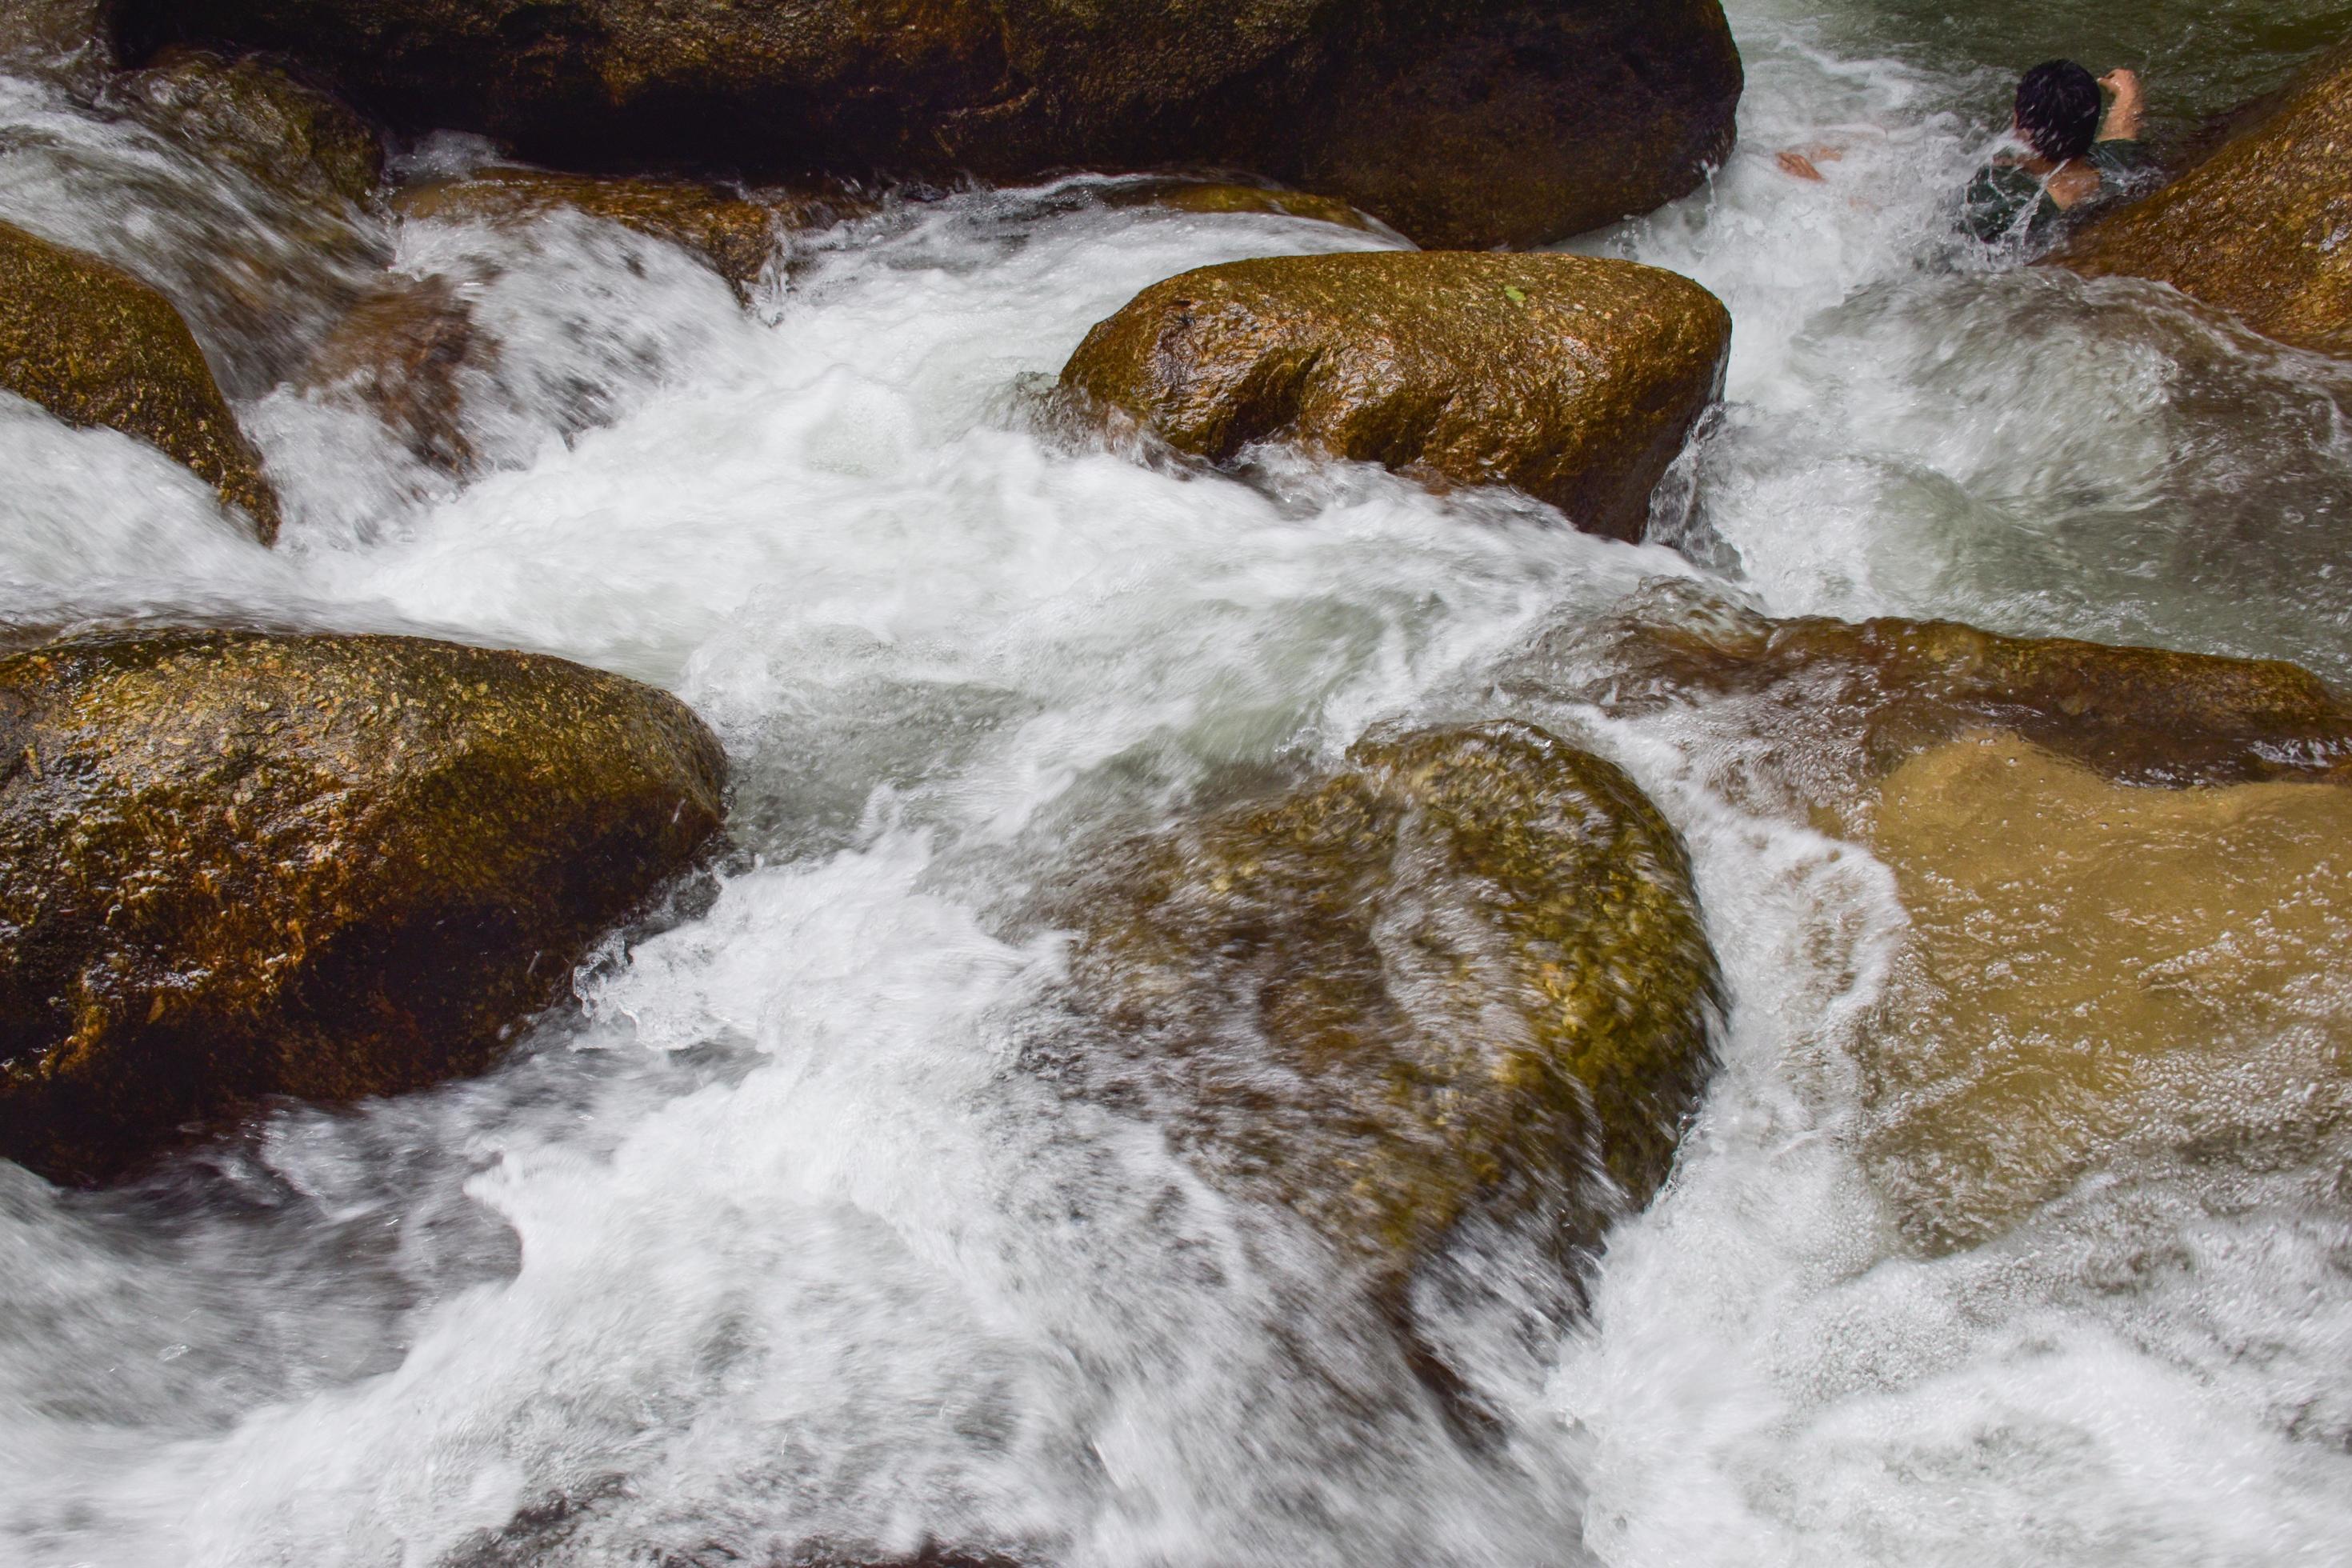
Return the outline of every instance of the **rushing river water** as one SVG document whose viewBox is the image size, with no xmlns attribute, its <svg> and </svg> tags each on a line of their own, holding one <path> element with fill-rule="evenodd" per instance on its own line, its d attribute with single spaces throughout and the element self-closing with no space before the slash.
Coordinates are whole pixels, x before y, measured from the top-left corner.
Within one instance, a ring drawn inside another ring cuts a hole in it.
<svg viewBox="0 0 2352 1568">
<path fill-rule="evenodd" d="M 173 291 L 205 339 L 289 503 L 279 550 L 243 542 L 195 479 L 136 444 L 0 398 L 0 618 L 42 628 L 145 616 L 413 631 L 560 653 L 671 688 L 719 729 L 737 764 L 736 857 L 630 950 L 615 943 L 515 1058 L 487 1079 L 341 1114 L 295 1109 L 126 1193 L 68 1195 L 0 1165 L 0 1562 L 33 1565 L 753 1563 L 820 1541 L 908 1553 L 928 1540 L 1066 1564 L 2322 1564 L 2352 1554 L 2352 1224 L 2335 1161 L 2207 1181 L 2194 1169 L 2132 1168 L 1979 1247 L 1932 1258 L 1906 1247 L 1854 1153 L 1848 1042 L 1866 1020 L 1904 917 L 1876 862 L 1716 791 L 1686 715 L 1609 720 L 1543 693 L 1540 658 L 1654 577 L 1695 577 L 1769 613 L 1948 615 L 1996 628 L 2291 658 L 2352 682 L 2352 366 L 2273 346 L 2129 280 L 2088 284 L 1959 247 L 1944 204 L 1986 146 L 2010 72 L 2051 51 L 2144 68 L 2164 135 L 2181 139 L 2352 24 L 2342 3 L 1996 6 L 1743 0 L 1730 8 L 1750 72 L 1740 149 L 1707 190 L 1582 247 L 1677 267 L 1719 292 L 1738 323 L 1727 403 L 1657 525 L 1683 552 L 1589 539 L 1534 505 L 1274 458 L 1252 483 L 1153 468 L 1058 434 L 1034 395 L 1089 326 L 1151 281 L 1209 261 L 1385 243 L 1308 221 L 1106 206 L 1087 184 L 908 203 L 793 243 L 749 307 L 680 252 L 581 219 L 504 231 L 293 209 L 97 92 L 90 67 L 30 43 L 0 79 L 0 215 L 120 258 Z M 1733 999 L 1718 1077 L 1670 1189 L 1611 1238 L 1585 1323 L 1531 1344 L 1520 1322 L 1442 1321 L 1499 1429 L 1467 1449 L 1334 1292 L 1311 1242 L 1201 1185 L 1148 1118 L 1063 1100 L 1018 1066 L 1064 949 L 1010 914 L 1107 826 L 1155 821 L 1236 773 L 1328 763 L 1375 721 L 1488 713 L 1535 718 L 1624 763 L 1686 836 Z M 421 468 L 362 412 L 279 385 L 315 332 L 383 267 L 456 280 L 499 353 L 467 383 L 471 483 Z M 1777 173 L 1776 146 L 1839 147 L 1821 185 Z M 446 138 L 408 155 L 422 167 L 478 155 Z"/>
</svg>

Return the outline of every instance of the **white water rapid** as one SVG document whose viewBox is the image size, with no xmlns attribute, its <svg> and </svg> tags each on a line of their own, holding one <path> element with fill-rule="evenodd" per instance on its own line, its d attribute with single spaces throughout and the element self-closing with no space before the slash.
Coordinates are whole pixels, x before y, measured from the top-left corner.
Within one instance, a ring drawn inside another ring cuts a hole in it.
<svg viewBox="0 0 2352 1568">
<path fill-rule="evenodd" d="M 1983 1247 L 1930 1258 L 1906 1248 L 1854 1155 L 1849 1058 L 1903 920 L 1889 873 L 1864 852 L 1716 794 L 1686 718 L 1605 721 L 1513 678 L 1653 578 L 1696 577 L 1768 613 L 1947 615 L 2000 629 L 2287 658 L 2352 682 L 2352 369 L 2216 324 L 2147 284 L 2082 281 L 1962 251 L 1943 205 L 1987 145 L 2006 79 L 2047 52 L 2141 66 L 2176 129 L 2265 86 L 2352 12 L 2323 2 L 2105 10 L 1735 0 L 1748 78 L 1740 149 L 1706 190 L 1580 246 L 1686 270 L 1735 312 L 1728 401 L 1646 547 L 1581 536 L 1539 505 L 1275 458 L 1250 482 L 1150 466 L 1056 432 L 1034 396 L 1089 326 L 1151 281 L 1214 260 L 1388 244 L 1328 224 L 1104 205 L 1090 183 L 913 201 L 793 242 L 749 305 L 680 251 L 570 216 L 511 230 L 361 216 L 265 277 L 293 334 L 376 267 L 458 282 L 499 354 L 467 384 L 467 430 L 486 471 L 463 486 L 420 468 L 364 415 L 278 385 L 292 350 L 253 332 L 227 235 L 288 232 L 269 195 L 91 98 L 84 66 L 31 47 L 0 70 L 0 216 L 119 258 L 173 291 L 207 341 L 289 505 L 278 549 L 247 542 L 197 480 L 143 447 L 0 397 L 0 620 L 48 629 L 143 616 L 420 633 L 559 653 L 674 689 L 719 731 L 735 763 L 734 858 L 631 947 L 615 941 L 512 1059 L 482 1079 L 341 1112 L 295 1109 L 128 1191 L 68 1194 L 0 1163 L 0 1563 L 33 1568 L 759 1563 L 816 1542 L 911 1554 L 927 1541 L 1071 1568 L 1608 1564 L 1611 1568 L 2308 1564 L 2352 1563 L 2352 1207 L 2339 1159 L 2216 1181 L 2188 1166 L 2117 1169 Z M 1687 837 L 1732 999 L 1718 1076 L 1668 1190 L 1609 1239 L 1586 1323 L 1532 1346 L 1514 1324 L 1442 1323 L 1501 1429 L 1473 1452 L 1335 1292 L 1313 1239 L 1202 1184 L 1143 1115 L 1068 1101 L 1019 1066 L 1065 949 L 1013 913 L 1094 835 L 1158 820 L 1241 771 L 1328 763 L 1376 721 L 1510 713 L 1548 724 L 1622 762 Z M 1819 185 L 1778 172 L 1774 148 L 1838 147 Z"/>
</svg>

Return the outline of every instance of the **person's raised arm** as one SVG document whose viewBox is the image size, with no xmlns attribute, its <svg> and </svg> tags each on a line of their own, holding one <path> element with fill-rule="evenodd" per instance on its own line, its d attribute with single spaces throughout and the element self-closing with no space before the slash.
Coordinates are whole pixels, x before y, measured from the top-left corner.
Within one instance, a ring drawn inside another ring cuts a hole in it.
<svg viewBox="0 0 2352 1568">
<path fill-rule="evenodd" d="M 2128 68 L 2118 68 L 2101 79 L 2101 85 L 2108 89 L 2110 95 L 2097 134 L 2097 141 L 2137 141 L 2140 138 L 2143 115 L 2142 91 L 2136 73 Z"/>
</svg>

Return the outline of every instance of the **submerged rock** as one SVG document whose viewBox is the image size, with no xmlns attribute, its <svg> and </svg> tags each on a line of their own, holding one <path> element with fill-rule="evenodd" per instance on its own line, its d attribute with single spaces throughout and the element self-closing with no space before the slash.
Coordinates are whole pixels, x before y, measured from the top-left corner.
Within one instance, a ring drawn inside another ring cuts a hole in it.
<svg viewBox="0 0 2352 1568">
<path fill-rule="evenodd" d="M 2352 354 L 2352 46 L 2324 59 L 2269 117 L 2235 135 L 2168 186 L 2087 226 L 2056 259 L 2087 276 L 2122 275 L 2158 279 L 2209 304 L 2231 311 L 2261 332 L 2287 343 L 2336 354 Z"/>
<path fill-rule="evenodd" d="M 263 184 L 289 195 L 358 203 L 373 192 L 383 174 L 383 151 L 372 127 L 342 102 L 253 56 L 231 58 L 205 50 L 172 47 L 142 69 L 119 75 L 109 83 L 109 96 L 143 109 L 143 119 L 189 145 L 239 166 Z"/>
<path fill-rule="evenodd" d="M 289 52 L 333 75 L 366 106 L 413 130 L 448 126 L 490 132 L 540 162 L 580 160 L 604 166 L 683 158 L 731 166 L 760 160 L 761 173 L 1030 179 L 1065 168 L 1233 167 L 1345 199 L 1426 243 L 1467 246 L 1541 242 L 1652 207 L 1690 190 L 1729 148 L 1742 72 L 1717 0 L 1670 0 L 1638 7 L 1595 0 L 1227 0 L 1172 6 L 1157 0 L 945 0 L 917 6 L 878 0 L 795 0 L 748 7 L 600 0 L 553 7 L 529 0 L 121 0 L 118 29 L 131 58 L 169 39 L 218 39 Z"/>
<path fill-rule="evenodd" d="M 513 166 L 491 166 L 457 179 L 409 187 L 394 198 L 394 209 L 404 218 L 498 224 L 525 221 L 555 211 L 571 209 L 695 253 L 740 289 L 757 280 L 774 255 L 779 236 L 785 229 L 828 225 L 869 209 L 869 205 L 845 193 L 740 192 L 704 184 L 642 178 L 599 178 Z"/>
<path fill-rule="evenodd" d="M 2352 937 L 2352 789 L 2285 782 L 2169 790 L 2118 784 L 2008 735 L 1939 746 L 1907 761 L 1885 781 L 1869 842 L 1895 874 L 1909 924 L 1895 976 L 1873 1021 L 1860 1031 L 1868 1164 L 1915 1242 L 1935 1251 L 1993 1237 L 2096 1168 L 2187 1156 L 2201 1163 L 2301 1162 L 2352 1118 L 2352 999 L 2331 976 Z"/>
<path fill-rule="evenodd" d="M 1215 1180 L 1244 1194 L 1293 1208 L 1392 1293 L 1474 1218 L 1539 1225 L 1561 1245 L 1591 1245 L 1611 1218 L 1644 1204 L 1664 1178 L 1708 1070 L 1707 1018 L 1717 981 L 1679 837 L 1621 769 L 1528 726 L 1496 723 L 1359 742 L 1341 774 L 1270 802 L 1235 807 L 1115 859 L 1077 910 L 1073 992 L 1106 1027 L 1067 1071 L 1096 1095 L 1140 1103 Z"/>
<path fill-rule="evenodd" d="M 72 426 L 107 426 L 160 448 L 214 486 L 225 502 L 244 511 L 261 543 L 274 543 L 279 522 L 278 501 L 186 323 L 163 294 L 112 266 L 0 222 L 0 386 L 42 405 Z"/>
<path fill-rule="evenodd" d="M 58 1181 L 107 1180 L 197 1127 L 275 1094 L 333 1102 L 413 1089 L 486 1066 L 517 1022 L 557 995 L 589 944 L 688 863 L 721 822 L 725 757 L 692 713 L 667 694 L 555 659 L 399 637 L 187 632 L 58 643 L 0 659 L 0 1153 Z"/>
<path fill-rule="evenodd" d="M 352 397 L 376 416 L 418 461 L 446 472 L 467 475 L 476 468 L 477 452 L 464 427 L 463 372 L 494 352 L 477 328 L 470 307 L 445 277 L 395 278 L 353 308 L 321 342 L 299 381 L 305 391 L 330 397 Z"/>
<path fill-rule="evenodd" d="M 1091 331 L 1062 372 L 1063 386 L 1097 405 L 1126 413 L 1179 449 L 1223 462 L 1251 443 L 1278 440 L 1444 482 L 1510 485 L 1559 507 L 1586 531 L 1638 540 L 1647 521 L 1649 496 L 1718 389 L 1731 330 L 1728 312 L 1706 289 L 1677 275 L 1633 263 L 1560 255 L 1383 252 L 1249 260 L 1196 269 L 1155 285 Z"/>
</svg>

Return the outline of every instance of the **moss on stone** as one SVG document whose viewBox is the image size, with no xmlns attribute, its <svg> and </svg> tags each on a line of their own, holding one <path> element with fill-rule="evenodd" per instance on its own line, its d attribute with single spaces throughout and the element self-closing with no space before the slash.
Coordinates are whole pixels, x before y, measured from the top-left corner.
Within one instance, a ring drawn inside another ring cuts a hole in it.
<svg viewBox="0 0 2352 1568">
<path fill-rule="evenodd" d="M 105 262 L 51 243 L 14 226 L 0 223 L 0 385 L 40 405 L 70 425 L 109 426 L 156 447 L 213 485 L 224 501 L 243 510 L 263 544 L 274 542 L 279 521 L 278 502 L 185 322 L 162 293 Z"/>
<path fill-rule="evenodd" d="M 1090 403 L 1124 412 L 1181 450 L 1223 462 L 1251 442 L 1281 441 L 1451 484 L 1507 484 L 1559 506 L 1585 531 L 1635 540 L 1646 525 L 1650 494 L 1718 388 L 1731 331 L 1728 313 L 1708 291 L 1679 275 L 1628 262 L 1560 255 L 1383 252 L 1250 260 L 1197 269 L 1154 285 L 1090 332 L 1061 373 L 1064 386 Z"/>
<path fill-rule="evenodd" d="M 551 658 L 397 637 L 189 632 L 57 643 L 0 659 L 0 1152 L 58 1180 L 102 1180 L 132 1166 L 194 1124 L 211 1124 L 270 1094 L 335 1102 L 415 1088 L 486 1066 L 519 1021 L 558 995 L 588 945 L 688 862 L 721 822 L 724 754 L 691 713 L 666 693 Z"/>
<path fill-rule="evenodd" d="M 1074 914 L 1084 932 L 1072 966 L 1076 993 L 1109 1025 L 1097 1055 L 1076 1068 L 1101 1094 L 1142 1096 L 1214 1178 L 1247 1194 L 1291 1206 L 1379 1278 L 1402 1281 L 1469 1217 L 1548 1220 L 1562 1241 L 1590 1245 L 1614 1215 L 1644 1203 L 1664 1178 L 1709 1067 L 1706 1019 L 1716 981 L 1680 840 L 1622 770 L 1528 726 L 1496 723 L 1360 742 L 1342 773 L 1266 804 L 1243 805 L 1118 856 Z"/>
</svg>

